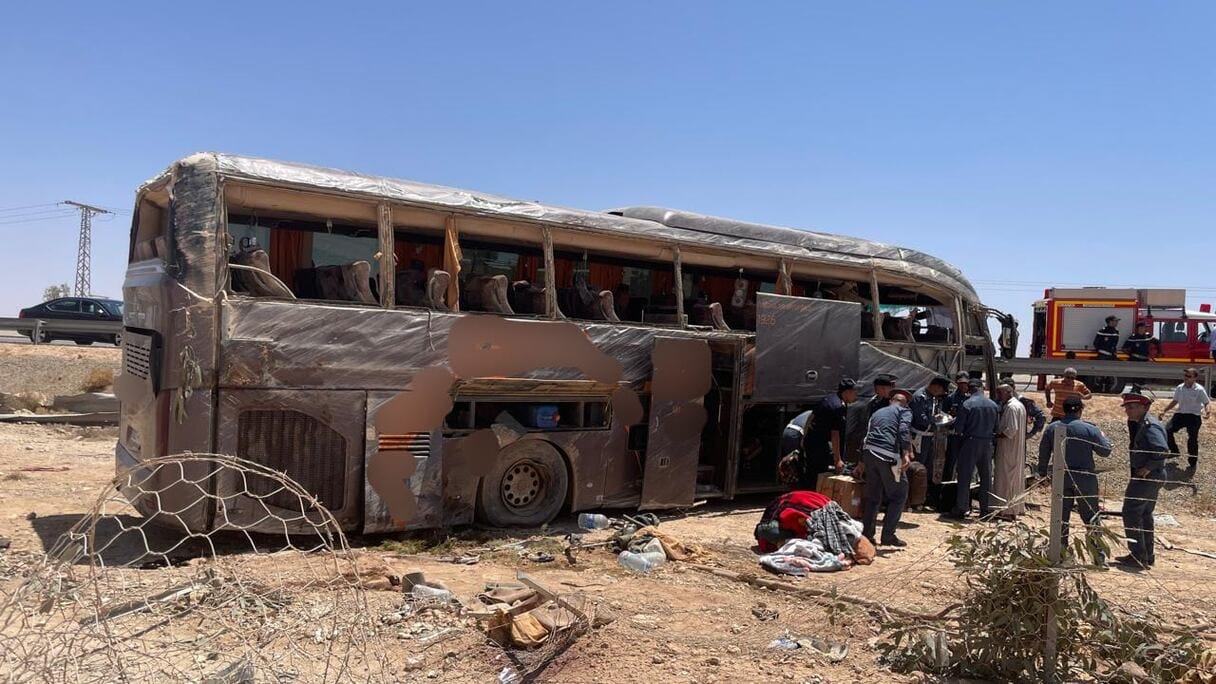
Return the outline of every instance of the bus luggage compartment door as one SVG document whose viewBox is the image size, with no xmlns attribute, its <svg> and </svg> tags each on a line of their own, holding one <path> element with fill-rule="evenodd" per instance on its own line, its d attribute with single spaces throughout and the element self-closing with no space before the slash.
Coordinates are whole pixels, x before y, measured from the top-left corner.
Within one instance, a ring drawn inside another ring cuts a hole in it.
<svg viewBox="0 0 1216 684">
<path fill-rule="evenodd" d="M 652 381 L 647 444 L 640 506 L 642 510 L 690 506 L 694 499 L 702 432 L 706 417 L 703 400 L 711 385 L 711 353 L 707 341 L 699 339 L 656 337 L 652 357 Z"/>
<path fill-rule="evenodd" d="M 754 388 L 750 399 L 755 402 L 799 402 L 823 396 L 834 391 L 841 377 L 858 378 L 861 326 L 861 305 L 858 303 L 758 293 Z"/>
</svg>

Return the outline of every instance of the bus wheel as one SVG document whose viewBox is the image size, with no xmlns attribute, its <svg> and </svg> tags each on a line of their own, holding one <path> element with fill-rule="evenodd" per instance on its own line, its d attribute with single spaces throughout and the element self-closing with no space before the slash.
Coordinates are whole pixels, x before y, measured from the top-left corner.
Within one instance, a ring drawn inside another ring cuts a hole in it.
<svg viewBox="0 0 1216 684">
<path fill-rule="evenodd" d="M 536 527 L 551 521 L 559 512 L 566 499 L 568 484 L 568 477 L 564 460 L 553 446 L 538 440 L 521 440 L 502 449 L 492 469 L 481 481 L 478 500 L 478 517 L 487 524 L 496 527 Z"/>
</svg>

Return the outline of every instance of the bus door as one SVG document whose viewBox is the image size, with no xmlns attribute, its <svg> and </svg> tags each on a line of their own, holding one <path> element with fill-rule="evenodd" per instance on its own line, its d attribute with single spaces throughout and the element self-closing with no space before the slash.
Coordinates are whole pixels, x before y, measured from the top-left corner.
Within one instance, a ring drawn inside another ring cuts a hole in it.
<svg viewBox="0 0 1216 684">
<path fill-rule="evenodd" d="M 752 402 L 805 403 L 833 392 L 842 377 L 858 378 L 861 334 L 861 304 L 850 302 L 759 293 L 758 297 L 755 360 L 755 381 L 751 396 Z"/>
<path fill-rule="evenodd" d="M 652 355 L 652 372 L 648 429 L 640 506 L 641 510 L 690 506 L 694 501 L 703 427 L 706 421 L 704 398 L 712 384 L 711 350 L 707 340 L 694 338 L 655 337 Z"/>
</svg>

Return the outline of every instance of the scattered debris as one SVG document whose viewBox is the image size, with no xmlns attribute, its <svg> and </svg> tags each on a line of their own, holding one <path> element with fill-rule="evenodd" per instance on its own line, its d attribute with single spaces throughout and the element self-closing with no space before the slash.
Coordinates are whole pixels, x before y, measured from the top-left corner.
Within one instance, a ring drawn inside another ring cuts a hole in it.
<svg viewBox="0 0 1216 684">
<path fill-rule="evenodd" d="M 480 559 L 480 555 L 461 555 L 457 556 L 444 556 L 434 559 L 440 562 L 444 562 L 463 565 L 473 565 L 478 563 Z"/>
<path fill-rule="evenodd" d="M 71 470 L 69 466 L 27 466 L 18 469 L 18 472 L 63 472 Z"/>
<path fill-rule="evenodd" d="M 768 608 L 765 603 L 759 603 L 750 610 L 752 614 L 758 621 L 768 621 L 776 619 L 779 617 L 779 612 L 776 610 Z"/>
<path fill-rule="evenodd" d="M 1160 527 L 1180 527 L 1181 525 L 1174 515 L 1170 514 L 1159 514 L 1153 516 L 1155 526 Z"/>
</svg>

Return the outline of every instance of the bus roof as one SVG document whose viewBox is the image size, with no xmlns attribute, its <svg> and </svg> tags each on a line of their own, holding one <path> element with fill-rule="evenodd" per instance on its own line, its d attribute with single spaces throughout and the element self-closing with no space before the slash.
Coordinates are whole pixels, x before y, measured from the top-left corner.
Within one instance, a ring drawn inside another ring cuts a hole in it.
<svg viewBox="0 0 1216 684">
<path fill-rule="evenodd" d="M 310 188 L 484 215 L 575 227 L 591 231 L 690 246 L 701 246 L 826 264 L 867 271 L 872 268 L 885 273 L 902 275 L 934 289 L 943 289 L 972 304 L 979 301 L 974 289 L 957 268 L 920 252 L 857 238 L 764 225 L 649 207 L 632 207 L 616 212 L 595 212 L 508 198 L 478 192 L 301 164 L 219 153 L 198 153 L 178 161 L 174 166 L 187 166 L 232 178 Z M 160 184 L 172 175 L 168 171 L 147 184 Z"/>
<path fill-rule="evenodd" d="M 902 264 L 912 272 L 922 276 L 949 280 L 948 287 L 970 301 L 979 300 L 973 288 L 960 270 L 944 261 L 921 252 L 874 241 L 828 233 L 761 224 L 673 209 L 645 206 L 632 206 L 614 210 L 610 212 L 627 217 L 648 220 L 709 235 L 741 237 L 785 244 L 797 245 L 814 252 L 840 254 Z"/>
</svg>

